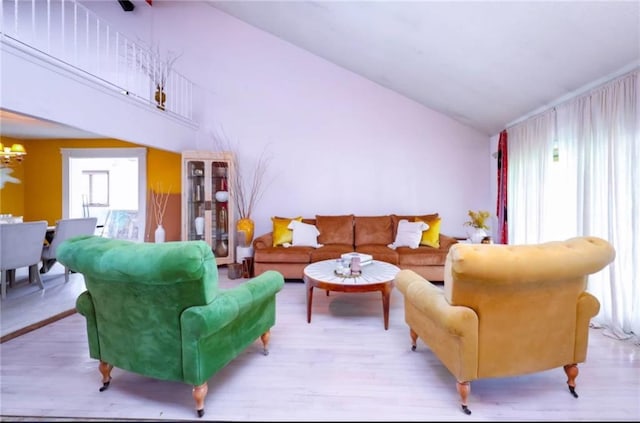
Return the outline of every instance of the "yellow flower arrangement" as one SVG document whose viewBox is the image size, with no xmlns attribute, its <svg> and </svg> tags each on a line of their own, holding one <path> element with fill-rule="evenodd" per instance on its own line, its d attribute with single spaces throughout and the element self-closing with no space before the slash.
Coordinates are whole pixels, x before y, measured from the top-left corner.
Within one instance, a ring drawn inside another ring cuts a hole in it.
<svg viewBox="0 0 640 423">
<path fill-rule="evenodd" d="M 470 220 L 464 223 L 465 226 L 469 226 L 473 227 L 477 229 L 482 229 L 487 230 L 490 228 L 487 224 L 487 220 L 490 216 L 490 213 L 487 211 L 481 211 L 475 212 L 469 209 L 468 214 Z"/>
</svg>

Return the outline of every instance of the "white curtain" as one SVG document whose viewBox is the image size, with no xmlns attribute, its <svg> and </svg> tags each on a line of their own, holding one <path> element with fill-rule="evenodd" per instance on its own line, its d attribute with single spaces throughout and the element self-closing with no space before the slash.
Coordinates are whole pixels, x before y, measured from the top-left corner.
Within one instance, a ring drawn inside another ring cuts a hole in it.
<svg viewBox="0 0 640 423">
<path fill-rule="evenodd" d="M 640 110 L 640 71 L 636 70 L 597 89 L 586 95 L 564 103 L 549 111 L 508 129 L 509 155 L 509 198 L 508 215 L 510 244 L 547 242 L 577 236 L 593 235 L 609 240 L 616 250 L 616 260 L 602 271 L 590 276 L 588 290 L 599 299 L 602 308 L 592 323 L 605 329 L 605 334 L 621 339 L 634 338 L 634 342 L 640 342 Z"/>
</svg>

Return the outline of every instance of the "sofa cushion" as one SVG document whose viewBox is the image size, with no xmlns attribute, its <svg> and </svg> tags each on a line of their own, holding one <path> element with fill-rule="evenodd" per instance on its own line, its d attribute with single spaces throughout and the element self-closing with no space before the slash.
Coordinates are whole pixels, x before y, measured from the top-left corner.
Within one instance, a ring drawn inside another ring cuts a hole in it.
<svg viewBox="0 0 640 423">
<path fill-rule="evenodd" d="M 353 224 L 354 214 L 348 215 L 338 215 L 330 216 L 316 215 L 316 225 L 320 233 L 318 237 L 318 242 L 322 244 L 347 244 L 353 246 L 354 242 L 354 237 Z"/>
<path fill-rule="evenodd" d="M 443 266 L 445 263 L 448 250 L 435 249 L 427 246 L 420 246 L 414 250 L 408 247 L 400 247 L 396 250 L 399 255 L 398 263 L 400 267 L 407 266 L 435 266 L 439 265 Z"/>
<path fill-rule="evenodd" d="M 356 248 L 361 245 L 387 245 L 393 242 L 393 230 L 391 217 L 390 215 L 383 216 L 354 216 L 354 228 L 355 244 Z"/>
<path fill-rule="evenodd" d="M 312 250 L 310 254 L 310 261 L 315 262 L 324 260 L 335 259 L 339 258 L 343 253 L 353 252 L 353 246 L 350 244 L 332 244 L 326 245 L 326 244 L 321 247 Z"/>
<path fill-rule="evenodd" d="M 302 217 L 290 218 L 276 217 L 272 217 L 273 229 L 272 228 L 273 236 L 273 246 L 275 247 L 281 245 L 285 243 L 291 243 L 293 239 L 293 230 L 288 228 L 288 226 L 292 220 L 302 221 Z"/>
<path fill-rule="evenodd" d="M 374 260 L 378 260 L 397 265 L 399 261 L 399 256 L 398 252 L 392 249 L 385 245 L 379 245 L 361 245 L 355 250 L 360 253 L 372 255 Z"/>
<path fill-rule="evenodd" d="M 286 248 L 280 247 L 267 247 L 254 250 L 254 262 L 271 263 L 310 263 L 311 252 L 315 250 L 313 247 L 293 247 Z"/>
<path fill-rule="evenodd" d="M 420 244 L 434 248 L 439 248 L 440 246 L 439 240 L 441 223 L 441 218 L 437 216 L 430 219 L 426 219 L 420 216 L 415 218 L 416 223 L 421 221 L 426 223 L 430 226 L 424 231 L 422 233 Z"/>
</svg>

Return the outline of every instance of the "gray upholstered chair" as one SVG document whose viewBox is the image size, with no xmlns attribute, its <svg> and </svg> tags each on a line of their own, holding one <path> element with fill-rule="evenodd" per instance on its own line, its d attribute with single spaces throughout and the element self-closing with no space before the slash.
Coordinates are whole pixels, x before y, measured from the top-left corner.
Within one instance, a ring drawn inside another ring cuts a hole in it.
<svg viewBox="0 0 640 423">
<path fill-rule="evenodd" d="M 29 267 L 29 282 L 36 282 L 42 290 L 44 287 L 38 272 L 38 266 L 47 227 L 47 222 L 43 220 L 33 222 L 0 224 L 0 273 L 1 295 L 2 300 L 6 297 L 6 286 L 8 281 L 13 278 L 14 272 L 16 268 Z"/>
<path fill-rule="evenodd" d="M 57 221 L 53 237 L 49 244 L 42 247 L 41 254 L 43 265 L 40 273 L 46 273 L 55 262 L 57 255 L 57 249 L 60 244 L 69 238 L 81 235 L 93 235 L 96 229 L 97 221 L 97 217 L 90 217 L 88 218 L 77 218 L 61 219 Z M 65 282 L 68 282 L 70 269 L 65 265 Z"/>
</svg>

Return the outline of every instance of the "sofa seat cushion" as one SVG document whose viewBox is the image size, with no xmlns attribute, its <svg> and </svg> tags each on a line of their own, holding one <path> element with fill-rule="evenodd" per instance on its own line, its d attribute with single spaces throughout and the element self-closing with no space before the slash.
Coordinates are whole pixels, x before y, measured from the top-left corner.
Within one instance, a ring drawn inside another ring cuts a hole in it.
<svg viewBox="0 0 640 423">
<path fill-rule="evenodd" d="M 254 250 L 254 261 L 269 263 L 279 263 L 283 262 L 292 263 L 309 263 L 311 260 L 311 252 L 316 249 L 312 247 L 302 246 L 294 246 L 286 248 L 281 246 L 276 247 L 267 247 Z"/>
<path fill-rule="evenodd" d="M 316 215 L 316 226 L 320 233 L 318 237 L 318 243 L 326 245 L 333 244 L 347 244 L 353 247 L 354 241 L 354 237 L 353 222 L 354 214 L 348 215 L 338 215 L 330 216 Z"/>
<path fill-rule="evenodd" d="M 400 247 L 396 249 L 399 254 L 399 260 L 398 264 L 401 266 L 421 266 L 444 265 L 445 263 L 448 250 L 436 249 L 426 246 L 420 246 L 414 250 L 408 247 Z"/>
<path fill-rule="evenodd" d="M 386 215 L 384 216 L 355 216 L 354 219 L 355 244 L 356 248 L 362 245 L 387 245 L 393 242 L 393 229 L 391 215 Z"/>
<path fill-rule="evenodd" d="M 384 261 L 385 262 L 396 265 L 399 263 L 399 254 L 397 251 L 390 248 L 388 246 L 367 244 L 369 245 L 362 245 L 357 247 L 356 251 L 360 253 L 372 255 L 374 260 Z"/>
<path fill-rule="evenodd" d="M 318 248 L 311 251 L 311 256 L 310 261 L 315 262 L 324 260 L 335 259 L 339 258 L 342 254 L 354 251 L 352 244 L 329 244 Z"/>
</svg>

